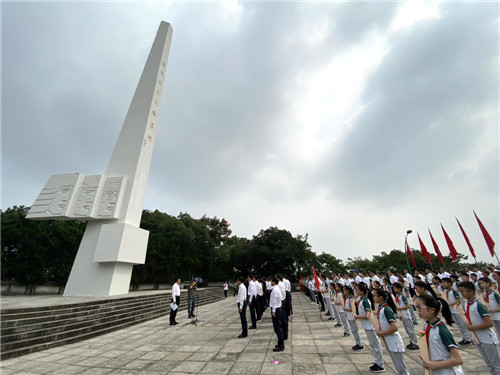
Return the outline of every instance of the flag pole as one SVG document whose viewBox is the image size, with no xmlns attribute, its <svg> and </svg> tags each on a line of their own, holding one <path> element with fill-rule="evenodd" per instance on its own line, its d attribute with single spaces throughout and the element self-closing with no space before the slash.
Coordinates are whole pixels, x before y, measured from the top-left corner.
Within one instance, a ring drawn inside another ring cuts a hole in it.
<svg viewBox="0 0 500 375">
<path fill-rule="evenodd" d="M 412 270 L 409 263 L 409 257 L 407 245 L 407 238 L 410 233 L 412 233 L 412 230 L 407 230 L 406 234 L 405 235 L 405 248 L 404 246 L 405 252 L 407 265 L 410 272 L 410 274 L 412 274 Z"/>
</svg>

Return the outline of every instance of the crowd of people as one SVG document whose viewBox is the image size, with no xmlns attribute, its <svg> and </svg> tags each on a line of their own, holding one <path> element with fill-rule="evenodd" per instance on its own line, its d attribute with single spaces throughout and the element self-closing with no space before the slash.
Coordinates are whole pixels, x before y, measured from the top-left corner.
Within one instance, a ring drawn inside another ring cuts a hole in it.
<svg viewBox="0 0 500 375">
<path fill-rule="evenodd" d="M 365 333 L 375 359 L 370 371 L 376 373 L 385 371 L 382 350 L 382 345 L 386 348 L 398 374 L 410 375 L 404 357 L 405 350 L 422 350 L 423 366 L 433 374 L 463 374 L 462 363 L 459 346 L 475 345 L 491 374 L 500 375 L 500 356 L 497 334 L 500 338 L 500 297 L 498 290 L 500 279 L 500 272 L 493 264 L 484 269 L 466 267 L 463 271 L 440 269 L 436 271 L 428 267 L 423 274 L 417 269 L 412 276 L 407 268 L 399 273 L 389 271 L 385 273 L 371 272 L 367 273 L 355 271 L 348 274 L 320 274 L 319 278 L 311 276 L 301 280 L 301 285 L 305 293 L 329 319 L 336 322 L 335 327 L 343 327 L 343 336 L 353 335 L 355 343 L 351 350 L 358 352 L 366 350 L 359 335 L 358 322 Z M 409 342 L 405 348 L 396 320 L 400 320 L 409 338 Z M 461 340 L 458 344 L 447 326 L 456 324 L 460 330 Z M 419 324 L 418 317 L 424 320 L 424 330 L 419 332 L 415 327 Z M 419 345 L 417 333 L 426 338 L 423 345 Z"/>
</svg>

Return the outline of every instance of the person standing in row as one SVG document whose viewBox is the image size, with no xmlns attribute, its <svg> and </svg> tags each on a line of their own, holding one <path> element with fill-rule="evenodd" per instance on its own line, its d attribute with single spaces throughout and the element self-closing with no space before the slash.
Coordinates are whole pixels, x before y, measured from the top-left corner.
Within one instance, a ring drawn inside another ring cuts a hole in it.
<svg viewBox="0 0 500 375">
<path fill-rule="evenodd" d="M 172 289 L 172 304 L 176 305 L 177 307 L 175 310 L 171 308 L 170 315 L 170 325 L 174 325 L 179 324 L 179 323 L 175 321 L 180 301 L 180 288 L 179 286 L 181 282 L 181 278 L 177 278 L 175 283 L 173 284 Z"/>
<path fill-rule="evenodd" d="M 195 317 L 194 313 L 195 305 L 195 291 L 197 291 L 197 286 L 196 282 L 192 279 L 188 288 L 188 318 L 190 318 Z"/>
<path fill-rule="evenodd" d="M 270 302 L 269 306 L 271 309 L 271 313 L 274 331 L 277 336 L 278 342 L 273 351 L 276 352 L 283 351 L 285 347 L 284 344 L 284 337 L 282 323 L 283 325 L 283 317 L 282 300 L 281 289 L 277 285 L 279 281 L 275 276 L 271 281 L 272 289 L 270 297 Z"/>
<path fill-rule="evenodd" d="M 475 287 L 473 283 L 469 282 L 462 282 L 459 286 L 459 290 L 467 302 L 465 309 L 465 313 L 467 320 L 466 326 L 469 331 L 473 332 L 478 341 L 477 348 L 490 372 L 493 375 L 500 375 L 500 355 L 498 345 L 498 340 L 492 328 L 493 325 L 489 311 L 481 302 L 477 301 Z"/>
<path fill-rule="evenodd" d="M 248 304 L 250 311 L 251 325 L 248 329 L 255 329 L 257 328 L 256 323 L 257 320 L 256 315 L 256 306 L 257 302 L 255 298 L 256 292 L 256 286 L 253 281 L 253 276 L 249 275 L 247 278 L 248 284 Z"/>
<path fill-rule="evenodd" d="M 224 298 L 227 298 L 228 288 L 228 283 L 226 280 L 225 283 L 223 285 L 224 294 Z"/>
<path fill-rule="evenodd" d="M 287 312 L 286 310 L 287 318 L 287 320 L 289 316 L 293 314 L 292 302 L 291 297 L 291 284 L 289 280 L 284 276 L 283 277 L 283 281 L 285 285 L 286 297 L 285 295 L 286 302 Z"/>
<path fill-rule="evenodd" d="M 467 328 L 465 323 L 457 309 L 457 307 L 460 302 L 460 296 L 458 292 L 452 288 L 452 282 L 451 278 L 445 278 L 441 281 L 444 287 L 443 299 L 448 303 L 452 317 L 453 322 L 457 325 L 460 331 L 462 337 L 462 341 L 457 344 L 462 345 L 471 345 L 471 335 Z"/>
<path fill-rule="evenodd" d="M 246 312 L 247 304 L 247 290 L 245 286 L 244 281 L 245 281 L 243 277 L 239 277 L 236 282 L 238 286 L 238 294 L 237 299 L 238 309 L 240 316 L 241 323 L 242 329 L 242 333 L 237 338 L 243 338 L 248 336 Z"/>
<path fill-rule="evenodd" d="M 278 285 L 277 283 L 278 288 L 280 288 L 282 304 L 282 324 L 283 334 L 284 340 L 287 340 L 288 336 L 288 318 L 284 312 L 284 311 L 286 307 L 286 288 L 281 275 L 279 274 L 275 276 L 278 281 Z"/>
<path fill-rule="evenodd" d="M 492 283 L 489 278 L 483 277 L 479 281 L 483 290 L 484 290 L 483 295 L 484 302 L 488 304 L 488 309 L 491 315 L 491 318 L 498 335 L 500 338 L 500 296 L 492 287 Z"/>
<path fill-rule="evenodd" d="M 398 282 L 391 285 L 395 295 L 396 304 L 395 304 L 397 311 L 399 311 L 401 315 L 401 319 L 404 328 L 410 340 L 410 344 L 405 347 L 410 350 L 419 350 L 418 340 L 417 338 L 409 309 L 412 308 L 409 303 L 408 299 L 404 293 L 403 286 Z"/>
</svg>

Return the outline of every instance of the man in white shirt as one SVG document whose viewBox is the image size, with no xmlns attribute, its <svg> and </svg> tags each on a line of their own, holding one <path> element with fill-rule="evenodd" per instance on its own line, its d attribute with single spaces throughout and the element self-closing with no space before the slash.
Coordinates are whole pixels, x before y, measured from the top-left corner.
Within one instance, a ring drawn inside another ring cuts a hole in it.
<svg viewBox="0 0 500 375">
<path fill-rule="evenodd" d="M 357 284 L 362 281 L 361 277 L 359 276 L 357 271 L 353 271 L 354 278 L 354 282 Z"/>
<path fill-rule="evenodd" d="M 172 289 L 172 304 L 176 305 L 178 307 L 174 309 L 171 308 L 170 315 L 170 325 L 174 325 L 179 324 L 179 323 L 175 321 L 179 305 L 180 299 L 180 287 L 179 287 L 181 280 L 180 278 L 177 278 L 176 282 L 173 284 Z"/>
<path fill-rule="evenodd" d="M 426 283 L 430 285 L 432 284 L 432 281 L 433 275 L 430 268 L 426 268 L 425 270 L 426 276 Z"/>
<path fill-rule="evenodd" d="M 372 286 L 375 281 L 376 281 L 380 283 L 380 279 L 376 274 L 374 271 L 370 271 L 371 281 Z"/>
<path fill-rule="evenodd" d="M 395 275 L 394 274 L 392 271 L 388 271 L 389 279 L 391 283 L 392 284 L 393 284 L 399 281 L 399 278 Z"/>
<path fill-rule="evenodd" d="M 438 277 L 442 280 L 444 278 L 449 278 L 450 276 L 451 275 L 447 272 L 445 270 L 442 266 L 439 270 L 440 272 L 438 273 Z"/>
<path fill-rule="evenodd" d="M 280 287 L 275 287 L 279 282 L 278 278 L 274 277 L 271 282 L 273 288 L 271 292 L 269 307 L 271 308 L 271 313 L 274 331 L 277 336 L 278 342 L 273 351 L 275 352 L 284 351 L 284 337 L 282 323 L 283 322 L 282 299 L 281 291 Z"/>
<path fill-rule="evenodd" d="M 369 276 L 363 273 L 360 273 L 360 275 L 362 278 L 362 282 L 364 282 L 366 286 L 370 289 L 371 287 L 371 279 L 368 277 Z"/>
<path fill-rule="evenodd" d="M 293 312 L 291 296 L 291 284 L 289 280 L 284 276 L 283 277 L 283 282 L 285 285 L 286 297 L 285 295 L 286 303 L 286 311 L 283 311 L 286 315 L 287 320 L 288 318 Z"/>
<path fill-rule="evenodd" d="M 237 298 L 238 310 L 239 311 L 242 328 L 242 333 L 237 338 L 243 338 L 248 336 L 247 326 L 246 312 L 247 302 L 246 300 L 247 296 L 247 292 L 246 288 L 244 284 L 244 278 L 240 276 L 236 282 L 238 286 L 238 294 Z"/>
<path fill-rule="evenodd" d="M 275 276 L 279 281 L 277 285 L 280 290 L 281 295 L 282 311 L 283 312 L 283 306 L 286 306 L 286 289 L 285 284 L 284 284 L 282 275 L 278 274 Z M 283 336 L 284 340 L 287 340 L 288 336 L 288 317 L 286 317 L 284 313 L 282 313 L 282 322 Z"/>
<path fill-rule="evenodd" d="M 248 284 L 248 304 L 250 311 L 251 323 L 251 327 L 250 325 L 249 329 L 256 329 L 256 320 L 257 322 L 256 315 L 256 306 L 257 302 L 255 298 L 255 296 L 257 293 L 257 287 L 253 281 L 253 276 L 249 275 L 247 278 Z"/>
</svg>

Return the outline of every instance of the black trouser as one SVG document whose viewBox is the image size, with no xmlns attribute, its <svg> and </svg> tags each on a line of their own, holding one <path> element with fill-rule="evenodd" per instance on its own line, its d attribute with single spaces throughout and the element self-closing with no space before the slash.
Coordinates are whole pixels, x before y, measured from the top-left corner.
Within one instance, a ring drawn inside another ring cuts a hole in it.
<svg viewBox="0 0 500 375">
<path fill-rule="evenodd" d="M 282 300 L 282 309 L 281 307 L 282 313 L 281 311 L 282 324 L 283 336 L 284 340 L 287 340 L 288 336 L 288 318 L 284 312 L 284 307 L 286 304 L 286 298 Z"/>
<path fill-rule="evenodd" d="M 287 316 L 291 316 L 289 315 L 293 314 L 292 302 L 291 297 L 291 293 L 287 291 L 286 294 L 287 307 L 287 311 L 286 312 Z"/>
<path fill-rule="evenodd" d="M 246 313 L 247 304 L 245 300 L 243 303 L 243 307 L 240 306 L 240 303 L 238 303 L 238 311 L 239 311 L 242 328 L 242 336 L 247 336 L 248 332 L 247 322 Z M 240 307 L 242 311 L 240 313 Z"/>
<path fill-rule="evenodd" d="M 264 314 L 266 306 L 265 305 L 265 298 L 264 293 L 262 296 L 258 296 L 258 298 L 261 314 L 261 318 L 263 314 Z"/>
<path fill-rule="evenodd" d="M 256 305 L 257 301 L 256 300 L 252 300 L 254 301 L 248 303 L 248 304 L 250 308 L 250 315 L 251 319 L 252 327 L 256 328 Z"/>
<path fill-rule="evenodd" d="M 170 323 L 174 323 L 176 318 L 177 312 L 179 308 L 180 296 L 175 296 L 175 302 L 178 308 L 175 311 L 171 309 L 170 314 Z M 173 300 L 172 302 L 174 302 Z"/>
<path fill-rule="evenodd" d="M 318 300 L 321 305 L 321 311 L 325 311 L 325 307 L 324 302 L 322 295 L 322 293 L 316 292 L 316 295 Z"/>
<path fill-rule="evenodd" d="M 224 290 L 224 295 L 226 299 L 227 296 L 227 290 Z"/>
<path fill-rule="evenodd" d="M 277 308 L 274 317 L 272 317 L 273 327 L 278 339 L 278 343 L 277 346 L 281 348 L 284 348 L 284 336 L 282 324 L 283 319 L 282 318 L 282 308 Z"/>
</svg>

